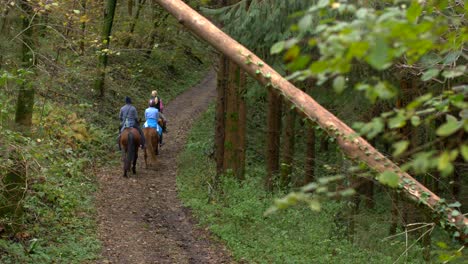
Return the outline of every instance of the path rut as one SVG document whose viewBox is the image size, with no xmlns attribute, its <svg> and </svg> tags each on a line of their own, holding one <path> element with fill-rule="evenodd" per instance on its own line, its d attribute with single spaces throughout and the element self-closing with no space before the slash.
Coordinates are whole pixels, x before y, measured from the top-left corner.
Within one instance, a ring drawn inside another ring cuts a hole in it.
<svg viewBox="0 0 468 264">
<path fill-rule="evenodd" d="M 99 233 L 103 246 L 103 259 L 99 263 L 233 263 L 228 251 L 218 242 L 211 239 L 208 232 L 196 226 L 196 222 L 192 218 L 189 210 L 182 205 L 177 196 L 176 182 L 177 164 L 177 157 L 184 147 L 189 129 L 198 116 L 206 110 L 209 104 L 215 97 L 216 76 L 214 72 L 210 72 L 200 83 L 176 98 L 167 105 L 164 110 L 166 116 L 169 121 L 168 125 L 169 133 L 164 135 L 165 145 L 161 148 L 156 166 L 144 169 L 143 154 L 140 150 L 136 176 L 131 174 L 130 178 L 123 178 L 121 166 L 102 169 L 98 176 L 100 189 L 96 197 L 97 204 Z"/>
</svg>

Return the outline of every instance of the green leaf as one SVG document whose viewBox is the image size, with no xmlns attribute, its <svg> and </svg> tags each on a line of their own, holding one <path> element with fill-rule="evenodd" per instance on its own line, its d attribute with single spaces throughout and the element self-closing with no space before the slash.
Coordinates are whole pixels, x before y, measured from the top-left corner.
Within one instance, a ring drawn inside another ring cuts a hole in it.
<svg viewBox="0 0 468 264">
<path fill-rule="evenodd" d="M 437 135 L 440 136 L 444 137 L 452 135 L 454 133 L 462 127 L 462 123 L 460 122 L 449 119 L 449 120 L 437 129 L 436 132 Z"/>
<path fill-rule="evenodd" d="M 406 15 L 407 18 L 409 22 L 414 23 L 420 15 L 423 9 L 423 8 L 418 2 L 414 1 L 413 1 L 411 5 L 408 9 Z"/>
<path fill-rule="evenodd" d="M 309 203 L 309 207 L 310 205 L 311 210 L 316 211 L 320 211 L 321 209 L 321 205 L 319 201 L 314 199 L 313 201 L 312 199 Z"/>
<path fill-rule="evenodd" d="M 320 0 L 317 4 L 318 7 L 321 8 L 328 6 L 330 4 L 330 0 Z"/>
<path fill-rule="evenodd" d="M 302 17 L 298 23 L 299 30 L 302 32 L 306 31 L 310 29 L 312 25 L 312 15 L 310 14 L 308 14 L 303 17 Z"/>
<path fill-rule="evenodd" d="M 421 78 L 422 81 L 426 81 L 430 80 L 435 77 L 439 75 L 438 74 L 441 72 L 437 69 L 433 68 L 431 69 L 430 69 L 425 72 L 424 73 Z"/>
<path fill-rule="evenodd" d="M 404 127 L 406 124 L 406 118 L 402 112 L 398 112 L 397 116 L 393 117 L 394 118 L 389 119 L 388 124 L 390 129 L 400 128 Z"/>
<path fill-rule="evenodd" d="M 386 171 L 378 175 L 377 180 L 383 184 L 391 187 L 394 188 L 398 187 L 399 181 L 399 176 L 395 173 L 390 171 Z"/>
<path fill-rule="evenodd" d="M 283 51 L 285 47 L 285 41 L 281 41 L 276 43 L 271 47 L 270 53 L 273 54 L 277 54 Z"/>
<path fill-rule="evenodd" d="M 451 214 L 451 215 L 455 217 L 461 215 L 461 213 L 457 210 L 453 210 Z"/>
<path fill-rule="evenodd" d="M 294 45 L 288 50 L 284 56 L 284 60 L 289 62 L 290 61 L 294 60 L 300 53 L 300 47 L 296 45 Z"/>
<path fill-rule="evenodd" d="M 468 145 L 463 145 L 460 147 L 461 153 L 465 161 L 468 161 Z"/>
<path fill-rule="evenodd" d="M 341 94 L 345 88 L 345 82 L 346 82 L 344 77 L 340 75 L 341 76 L 337 76 L 333 81 L 333 88 L 336 93 Z"/>
<path fill-rule="evenodd" d="M 448 203 L 448 207 L 457 208 L 455 207 L 460 207 L 461 205 L 461 203 L 457 201 L 456 202 L 449 204 Z"/>
<path fill-rule="evenodd" d="M 376 69 L 381 70 L 388 68 L 390 65 L 390 63 L 388 63 L 390 59 L 389 52 L 389 47 L 387 43 L 383 37 L 377 37 L 375 41 L 375 45 L 370 48 L 370 53 L 367 58 L 367 62 L 373 67 Z"/>
<path fill-rule="evenodd" d="M 395 149 L 392 155 L 396 157 L 402 154 L 406 150 L 409 145 L 409 141 L 405 140 L 401 141 L 400 141 L 394 144 L 393 143 L 393 148 Z"/>
<path fill-rule="evenodd" d="M 411 119 L 411 124 L 416 127 L 417 125 L 418 127 L 421 123 L 420 117 L 415 115 L 416 116 L 412 116 Z"/>
<path fill-rule="evenodd" d="M 438 159 L 437 168 L 442 174 L 443 176 L 447 176 L 451 174 L 453 172 L 454 168 L 453 163 L 452 165 L 450 154 L 448 151 L 444 151 L 439 157 Z"/>
<path fill-rule="evenodd" d="M 455 67 L 457 68 L 452 69 L 444 70 L 444 73 L 443 71 L 442 76 L 449 79 L 452 78 L 458 77 L 464 75 L 466 70 L 466 66 L 464 65 L 460 66 Z"/>
</svg>

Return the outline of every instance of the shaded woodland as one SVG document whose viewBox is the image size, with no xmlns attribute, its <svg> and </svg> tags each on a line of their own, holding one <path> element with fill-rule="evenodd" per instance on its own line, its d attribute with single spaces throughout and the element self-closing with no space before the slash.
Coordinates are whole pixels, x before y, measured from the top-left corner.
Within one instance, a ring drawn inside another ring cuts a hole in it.
<svg viewBox="0 0 468 264">
<path fill-rule="evenodd" d="M 61 227 L 68 224 L 79 228 L 85 236 L 93 233 L 93 203 L 91 198 L 97 183 L 88 175 L 104 164 L 116 159 L 114 143 L 118 125 L 116 110 L 122 105 L 124 96 L 132 96 L 143 110 L 150 90 L 157 89 L 168 101 L 199 80 L 211 65 L 217 71 L 217 99 L 195 128 L 179 163 L 178 185 L 181 198 L 202 223 L 225 242 L 236 260 L 271 263 L 308 263 L 313 257 L 319 263 L 345 263 L 350 259 L 383 263 L 462 263 L 466 258 L 468 227 L 466 218 L 468 145 L 466 23 L 467 6 L 461 1 L 401 1 L 255 0 L 185 1 L 155 0 L 100 1 L 80 0 L 62 2 L 13 0 L 0 3 L 0 127 L 1 191 L 0 202 L 0 259 L 6 263 L 41 261 L 45 263 L 63 253 L 75 261 L 98 260 L 99 242 L 94 235 L 73 254 L 73 245 L 66 245 L 57 250 L 44 244 L 51 236 L 58 245 Z M 189 7 L 219 26 L 220 31 Z M 86 215 L 84 222 L 76 220 L 78 214 Z M 55 227 L 45 236 L 48 224 Z"/>
</svg>

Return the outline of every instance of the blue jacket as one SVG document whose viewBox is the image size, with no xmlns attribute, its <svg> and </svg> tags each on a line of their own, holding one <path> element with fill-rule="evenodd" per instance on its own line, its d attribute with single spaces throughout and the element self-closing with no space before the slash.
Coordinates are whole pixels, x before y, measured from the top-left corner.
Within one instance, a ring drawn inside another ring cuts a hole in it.
<svg viewBox="0 0 468 264">
<path fill-rule="evenodd" d="M 162 130 L 158 123 L 159 116 L 159 112 L 157 108 L 154 107 L 150 107 L 145 110 L 145 116 L 146 122 L 144 125 L 144 127 L 148 127 L 155 128 L 160 136 L 162 132 Z"/>
</svg>

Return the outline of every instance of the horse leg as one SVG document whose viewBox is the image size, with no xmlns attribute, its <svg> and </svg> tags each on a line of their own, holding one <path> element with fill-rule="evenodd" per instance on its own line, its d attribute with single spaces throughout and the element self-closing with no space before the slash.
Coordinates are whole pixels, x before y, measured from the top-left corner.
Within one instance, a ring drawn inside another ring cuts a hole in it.
<svg viewBox="0 0 468 264">
<path fill-rule="evenodd" d="M 145 148 L 144 151 L 144 156 L 145 164 L 145 168 L 148 169 L 148 165 L 147 158 L 148 157 L 147 152 L 147 148 Z"/>
<path fill-rule="evenodd" d="M 138 147 L 137 145 L 133 161 L 133 165 L 132 170 L 133 174 L 136 174 L 136 166 L 138 155 Z"/>
<path fill-rule="evenodd" d="M 122 156 L 123 162 L 123 168 L 124 172 L 123 177 L 127 177 L 127 173 L 129 165 L 128 162 L 128 160 L 127 160 L 125 152 L 123 152 L 123 158 Z"/>
</svg>

